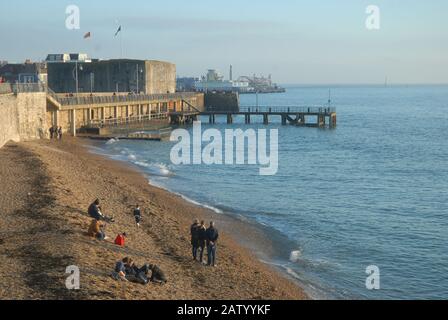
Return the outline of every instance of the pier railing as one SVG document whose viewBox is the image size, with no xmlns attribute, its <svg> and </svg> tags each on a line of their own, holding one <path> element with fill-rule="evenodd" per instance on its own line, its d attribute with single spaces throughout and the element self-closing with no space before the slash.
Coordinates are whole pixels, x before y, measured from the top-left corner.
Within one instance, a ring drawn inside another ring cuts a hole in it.
<svg viewBox="0 0 448 320">
<path fill-rule="evenodd" d="M 74 95 L 67 97 L 58 97 L 57 99 L 63 106 L 80 105 L 94 105 L 99 104 L 135 102 L 139 102 L 146 103 L 152 101 L 168 100 L 173 99 L 179 100 L 191 98 L 196 94 L 194 93 L 173 93 L 171 94 L 150 94 L 152 95 L 140 94 L 118 95 L 98 96 L 94 95 L 90 96 L 78 96 Z"/>
<path fill-rule="evenodd" d="M 142 123 L 146 121 L 157 120 L 163 120 L 169 117 L 169 113 L 156 113 L 154 114 L 149 114 L 137 116 L 133 116 L 121 118 L 99 119 L 91 120 L 89 127 L 95 127 L 97 128 L 110 127 L 128 125 L 133 124 Z"/>
<path fill-rule="evenodd" d="M 229 111 L 229 109 L 217 108 L 209 107 L 205 113 L 220 113 L 239 114 L 246 113 L 259 114 L 263 113 L 276 114 L 327 114 L 336 113 L 336 108 L 332 107 L 310 106 L 284 106 L 280 107 L 270 106 L 243 106 L 245 107 L 240 107 L 238 111 Z M 234 109 L 238 110 L 238 108 Z"/>
<path fill-rule="evenodd" d="M 252 107 L 240 107 L 240 112 L 247 113 L 310 113 L 319 114 L 328 113 L 332 113 L 336 112 L 336 108 L 331 107 L 309 106 L 311 107 L 303 106 L 299 107 L 295 106 L 274 107 L 270 106 L 264 106 L 256 107 L 250 106 Z"/>
</svg>

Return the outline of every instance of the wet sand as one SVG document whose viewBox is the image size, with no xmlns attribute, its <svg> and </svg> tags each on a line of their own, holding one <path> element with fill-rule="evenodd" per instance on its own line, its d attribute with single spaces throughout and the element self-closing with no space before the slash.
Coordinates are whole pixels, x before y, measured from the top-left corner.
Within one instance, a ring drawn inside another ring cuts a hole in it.
<svg viewBox="0 0 448 320">
<path fill-rule="evenodd" d="M 298 284 L 260 261 L 254 252 L 270 252 L 272 245 L 262 231 L 252 225 L 192 204 L 178 196 L 150 185 L 147 177 L 134 168 L 92 153 L 85 146 L 86 140 L 67 138 L 63 141 L 42 141 L 7 145 L 0 150 L 0 173 L 2 179 L 0 201 L 0 270 L 7 275 L 0 284 L 0 299 L 156 299 L 238 299 L 308 299 Z M 217 268 L 206 267 L 192 260 L 189 233 L 189 226 L 194 218 L 216 221 L 221 237 L 218 248 Z M 139 264 L 147 263 L 157 264 L 168 276 L 168 283 L 163 286 L 152 284 L 145 286 L 113 280 L 110 276 L 116 262 L 127 256 L 131 257 Z M 107 215 L 114 215 L 116 222 L 107 226 L 106 233 L 111 239 L 107 242 L 99 242 L 88 237 L 86 233 L 91 219 L 85 214 L 89 205 L 96 198 L 101 198 L 103 210 Z M 77 265 L 81 271 L 81 290 L 70 291 L 65 288 L 65 270 L 68 265 Z M 143 224 L 140 230 L 135 225 L 132 210 L 137 202 L 143 209 Z M 110 242 L 121 232 L 126 232 L 128 236 L 126 247 L 121 249 Z"/>
</svg>

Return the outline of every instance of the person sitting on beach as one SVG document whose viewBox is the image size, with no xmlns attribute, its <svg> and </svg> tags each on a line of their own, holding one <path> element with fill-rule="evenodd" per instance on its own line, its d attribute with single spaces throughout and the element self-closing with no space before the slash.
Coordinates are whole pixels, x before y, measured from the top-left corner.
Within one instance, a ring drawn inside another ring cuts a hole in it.
<svg viewBox="0 0 448 320">
<path fill-rule="evenodd" d="M 206 234 L 207 244 L 208 262 L 208 266 L 212 266 L 215 267 L 217 246 L 217 241 L 219 237 L 219 235 L 218 231 L 215 227 L 215 223 L 213 221 L 211 222 L 210 223 L 210 227 L 207 229 Z"/>
<path fill-rule="evenodd" d="M 135 209 L 134 210 L 134 216 L 137 227 L 138 229 L 140 226 L 140 224 L 142 220 L 141 210 L 139 205 L 137 204 Z"/>
<path fill-rule="evenodd" d="M 205 221 L 201 221 L 201 223 L 198 228 L 198 244 L 199 256 L 199 260 L 202 264 L 203 263 L 203 259 L 206 246 L 207 234 L 206 230 L 207 230 L 206 226 L 205 225 Z"/>
<path fill-rule="evenodd" d="M 100 201 L 101 200 L 97 199 L 89 206 L 88 211 L 89 216 L 98 221 L 99 221 L 105 218 L 101 211 Z"/>
<path fill-rule="evenodd" d="M 143 267 L 139 268 L 135 265 L 134 261 L 130 258 L 126 257 L 121 261 L 117 262 L 115 269 L 115 271 L 112 275 L 116 280 L 120 279 L 124 281 L 134 282 L 145 285 L 149 283 L 148 274 L 151 269 L 149 264 L 145 264 Z"/>
<path fill-rule="evenodd" d="M 99 199 L 97 199 L 89 206 L 88 211 L 88 213 L 90 217 L 99 221 L 103 220 L 104 221 L 111 223 L 115 222 L 114 217 L 110 218 L 106 217 L 102 212 L 102 210 Z"/>
<path fill-rule="evenodd" d="M 99 220 L 93 219 L 88 230 L 88 236 L 100 240 L 105 240 L 106 238 L 106 236 L 103 230 L 102 231 L 103 226 Z"/>
<path fill-rule="evenodd" d="M 152 271 L 152 275 L 151 276 L 150 281 L 154 283 L 163 284 L 167 283 L 167 279 L 164 273 L 158 266 L 154 265 L 149 265 L 149 269 Z"/>
<path fill-rule="evenodd" d="M 199 244 L 199 220 L 197 219 L 196 218 L 190 228 L 191 240 L 192 250 L 193 260 L 197 260 L 197 255 Z"/>
<path fill-rule="evenodd" d="M 126 237 L 127 239 L 127 234 L 125 233 L 121 234 L 119 234 L 115 240 L 115 244 L 119 246 L 124 247 L 125 245 Z"/>
</svg>

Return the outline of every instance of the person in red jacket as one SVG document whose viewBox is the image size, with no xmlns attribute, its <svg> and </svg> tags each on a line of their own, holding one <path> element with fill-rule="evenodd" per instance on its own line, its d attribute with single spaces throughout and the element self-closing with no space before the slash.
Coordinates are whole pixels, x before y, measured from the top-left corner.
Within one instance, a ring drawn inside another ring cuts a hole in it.
<svg viewBox="0 0 448 320">
<path fill-rule="evenodd" d="M 118 235 L 116 239 L 115 240 L 115 244 L 119 246 L 124 247 L 125 245 L 125 243 L 127 235 L 128 234 L 124 233 L 119 235 Z"/>
</svg>

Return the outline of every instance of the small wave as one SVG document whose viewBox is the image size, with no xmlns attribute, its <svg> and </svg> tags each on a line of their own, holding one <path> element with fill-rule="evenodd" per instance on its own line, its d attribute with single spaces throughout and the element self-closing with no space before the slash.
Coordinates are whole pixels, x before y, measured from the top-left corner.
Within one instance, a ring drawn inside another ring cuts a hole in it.
<svg viewBox="0 0 448 320">
<path fill-rule="evenodd" d="M 157 163 L 156 165 L 159 169 L 162 174 L 167 175 L 171 175 L 174 173 L 172 173 L 167 165 L 162 163 Z"/>
<path fill-rule="evenodd" d="M 207 204 L 201 203 L 187 197 L 181 194 L 179 194 L 183 199 L 195 205 L 203 207 L 211 210 L 215 212 L 216 213 L 220 214 L 224 213 L 223 211 L 215 207 L 211 206 Z"/>
<path fill-rule="evenodd" d="M 106 142 L 106 145 L 111 145 L 116 143 L 119 142 L 119 139 L 115 139 L 113 138 L 109 140 Z"/>
<path fill-rule="evenodd" d="M 301 256 L 301 251 L 297 250 L 296 251 L 292 251 L 290 255 L 290 261 L 294 263 L 298 262 Z"/>
<path fill-rule="evenodd" d="M 216 213 L 221 214 L 225 213 L 224 212 L 224 211 L 220 209 L 207 204 L 196 201 L 180 193 L 175 192 L 171 190 L 162 184 L 158 183 L 153 180 L 149 179 L 148 181 L 151 185 L 163 190 L 167 191 L 180 197 L 184 200 L 192 204 L 211 210 Z"/>
<path fill-rule="evenodd" d="M 146 168 L 149 174 L 155 176 L 170 177 L 176 175 L 170 169 L 168 165 L 161 163 L 154 163 L 143 161 L 134 161 L 133 163 L 138 166 L 145 168 Z"/>
</svg>

